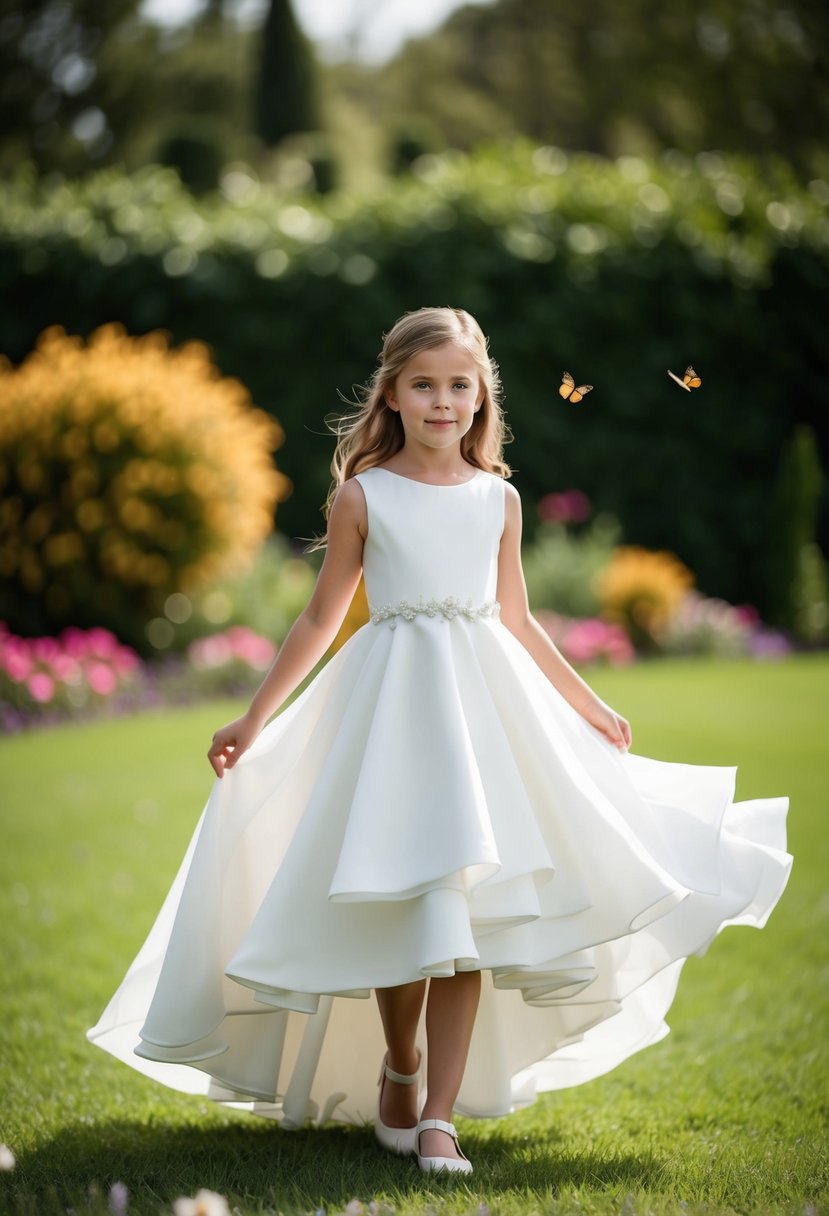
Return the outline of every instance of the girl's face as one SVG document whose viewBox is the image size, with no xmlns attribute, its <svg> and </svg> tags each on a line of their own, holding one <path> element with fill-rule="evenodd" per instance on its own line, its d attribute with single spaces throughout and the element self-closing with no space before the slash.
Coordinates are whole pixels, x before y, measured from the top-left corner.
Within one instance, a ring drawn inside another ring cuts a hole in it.
<svg viewBox="0 0 829 1216">
<path fill-rule="evenodd" d="M 407 446 L 424 446 L 431 449 L 446 449 L 455 446 L 469 430 L 486 394 L 474 359 L 466 348 L 452 341 L 416 354 L 402 368 L 393 385 L 384 395 L 388 406 L 400 414 Z"/>
</svg>

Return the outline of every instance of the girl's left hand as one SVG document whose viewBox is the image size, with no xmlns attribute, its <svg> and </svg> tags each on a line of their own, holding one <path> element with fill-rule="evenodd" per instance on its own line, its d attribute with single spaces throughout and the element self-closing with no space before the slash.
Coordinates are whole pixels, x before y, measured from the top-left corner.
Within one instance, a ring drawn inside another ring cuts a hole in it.
<svg viewBox="0 0 829 1216">
<path fill-rule="evenodd" d="M 630 748 L 632 735 L 630 725 L 627 720 L 599 700 L 595 705 L 591 706 L 584 714 L 585 719 L 593 726 L 604 735 L 606 739 L 621 751 L 626 751 Z"/>
</svg>

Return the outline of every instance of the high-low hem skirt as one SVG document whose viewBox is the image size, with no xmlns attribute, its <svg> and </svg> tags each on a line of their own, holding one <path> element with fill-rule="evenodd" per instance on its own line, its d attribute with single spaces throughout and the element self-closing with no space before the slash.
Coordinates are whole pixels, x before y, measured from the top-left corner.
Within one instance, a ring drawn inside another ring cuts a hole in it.
<svg viewBox="0 0 829 1216">
<path fill-rule="evenodd" d="M 364 1123 L 374 1118 L 377 1070 L 385 1048 L 372 989 L 481 970 L 482 996 L 457 1110 L 470 1116 L 501 1116 L 533 1102 L 539 1092 L 581 1084 L 604 1073 L 669 1032 L 665 1020 L 686 957 L 701 954 L 726 925 L 763 926 L 786 885 L 792 860 L 785 848 L 786 797 L 734 802 L 736 769 L 665 762 L 619 752 L 570 708 L 499 619 L 416 620 L 396 630 L 363 626 L 294 702 L 266 727 L 238 765 L 215 783 L 182 864 L 150 934 L 89 1039 L 129 1065 L 166 1085 L 299 1126 L 307 1120 Z"/>
</svg>

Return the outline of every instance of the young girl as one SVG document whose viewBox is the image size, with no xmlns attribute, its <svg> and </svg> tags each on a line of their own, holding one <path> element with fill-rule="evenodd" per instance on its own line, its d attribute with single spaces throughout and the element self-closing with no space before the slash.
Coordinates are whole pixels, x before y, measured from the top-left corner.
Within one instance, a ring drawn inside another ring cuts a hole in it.
<svg viewBox="0 0 829 1216">
<path fill-rule="evenodd" d="M 174 1087 L 275 1116 L 288 1128 L 307 1120 L 373 1121 L 378 1141 L 389 1150 L 416 1155 L 422 1169 L 471 1172 L 451 1122 L 452 1112 L 498 1117 L 533 1101 L 537 1092 L 589 1081 L 662 1036 L 683 961 L 730 923 L 762 926 L 784 889 L 792 860 L 785 851 L 786 798 L 733 803 L 735 770 L 655 761 L 630 754 L 629 722 L 598 698 L 561 655 L 529 612 L 520 556 L 521 506 L 501 453 L 505 435 L 497 370 L 476 321 L 462 310 L 431 308 L 405 315 L 388 333 L 370 389 L 358 413 L 340 421 L 328 515 L 327 550 L 315 589 L 244 716 L 215 732 L 208 754 L 217 779 L 174 885 L 139 956 L 89 1038 L 136 1068 Z M 266 723 L 330 647 L 363 573 L 371 616 L 288 708 Z"/>
</svg>

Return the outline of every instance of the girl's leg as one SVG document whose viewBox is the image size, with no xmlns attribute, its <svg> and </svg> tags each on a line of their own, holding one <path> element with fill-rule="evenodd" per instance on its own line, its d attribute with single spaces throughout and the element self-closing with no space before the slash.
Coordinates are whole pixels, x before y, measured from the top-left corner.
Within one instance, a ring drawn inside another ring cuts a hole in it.
<svg viewBox="0 0 829 1216">
<path fill-rule="evenodd" d="M 480 996 L 481 975 L 479 971 L 457 973 L 451 977 L 431 980 L 426 1010 L 427 1054 L 427 1098 L 421 1118 L 435 1118 L 451 1122 L 453 1107 L 462 1081 Z M 422 1132 L 420 1146 L 421 1156 L 454 1158 L 458 1156 L 453 1140 L 447 1133 L 434 1129 Z"/>
<path fill-rule="evenodd" d="M 392 1070 L 410 1076 L 418 1070 L 419 1058 L 414 1042 L 425 993 L 426 981 L 422 980 L 399 986 L 375 990 L 388 1052 L 388 1065 Z M 418 1120 L 417 1097 L 417 1086 L 399 1084 L 385 1077 L 381 1095 L 380 1117 L 386 1126 L 397 1128 L 414 1127 Z"/>
</svg>

